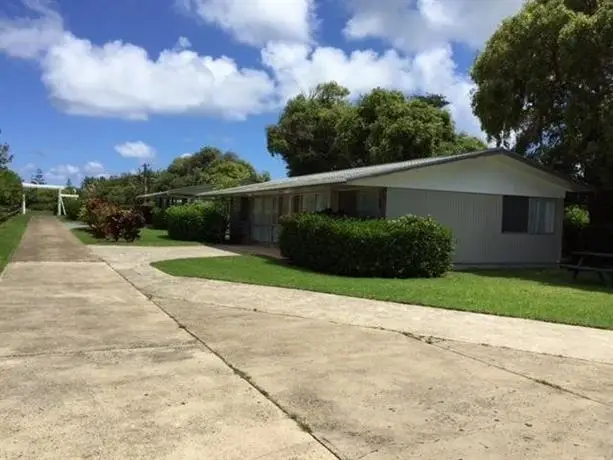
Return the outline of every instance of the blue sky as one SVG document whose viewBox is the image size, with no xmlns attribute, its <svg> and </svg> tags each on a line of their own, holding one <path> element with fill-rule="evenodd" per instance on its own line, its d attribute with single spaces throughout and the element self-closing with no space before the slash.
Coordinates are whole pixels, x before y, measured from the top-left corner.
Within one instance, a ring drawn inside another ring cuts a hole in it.
<svg viewBox="0 0 613 460">
<path fill-rule="evenodd" d="M 363 0 L 117 0 L 104 1 L 66 0 L 4 0 L 0 6 L 0 141 L 10 143 L 15 157 L 13 166 L 27 180 L 35 168 L 42 168 L 50 183 L 64 183 L 68 177 L 77 182 L 84 176 L 130 171 L 145 162 L 162 169 L 174 158 L 209 144 L 236 153 L 277 178 L 285 174 L 284 164 L 266 151 L 265 126 L 275 121 L 285 100 L 323 81 L 335 80 L 348 87 L 354 97 L 376 86 L 399 89 L 407 93 L 430 92 L 444 93 L 451 103 L 449 108 L 459 128 L 480 136 L 479 122 L 471 115 L 469 94 L 473 86 L 467 72 L 477 52 L 502 19 L 518 10 L 523 0 L 389 0 L 382 2 Z"/>
</svg>

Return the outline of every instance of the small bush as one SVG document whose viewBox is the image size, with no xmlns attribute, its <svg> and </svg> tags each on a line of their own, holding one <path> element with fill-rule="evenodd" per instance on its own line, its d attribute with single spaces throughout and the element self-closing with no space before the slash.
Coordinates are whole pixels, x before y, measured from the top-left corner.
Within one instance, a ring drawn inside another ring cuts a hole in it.
<svg viewBox="0 0 613 460">
<path fill-rule="evenodd" d="M 86 201 L 81 208 L 79 219 L 83 222 L 87 224 L 90 229 L 93 236 L 97 238 L 104 238 L 107 233 L 107 225 L 109 217 L 118 213 L 120 210 L 118 206 L 97 198 L 93 198 Z"/>
<path fill-rule="evenodd" d="M 121 210 L 108 216 L 105 231 L 105 236 L 116 241 L 122 238 L 128 242 L 132 242 L 140 237 L 140 230 L 145 226 L 145 220 L 142 214 L 137 210 Z"/>
<path fill-rule="evenodd" d="M 589 212 L 584 208 L 578 205 L 569 205 L 565 210 L 565 223 L 566 225 L 579 229 L 588 226 L 590 221 L 589 216 Z"/>
<path fill-rule="evenodd" d="M 73 221 L 77 221 L 79 218 L 80 211 L 83 204 L 81 200 L 77 198 L 65 198 L 63 201 L 67 219 Z"/>
<path fill-rule="evenodd" d="M 166 211 L 167 209 L 156 207 L 152 209 L 151 218 L 151 224 L 154 229 L 167 230 Z"/>
<path fill-rule="evenodd" d="M 171 207 L 166 210 L 166 219 L 169 238 L 186 241 L 201 241 L 213 243 L 219 243 L 224 242 L 227 225 L 226 216 L 209 204 L 197 203 Z"/>
<path fill-rule="evenodd" d="M 585 237 L 584 233 L 589 225 L 590 220 L 588 211 L 583 207 L 575 204 L 575 205 L 566 206 L 563 224 L 563 253 L 568 256 L 573 252 L 578 250 L 585 249 L 585 245 L 584 241 Z"/>
<path fill-rule="evenodd" d="M 285 217 L 281 220 L 282 230 L 279 239 L 281 253 L 297 265 L 317 271 L 346 276 L 381 277 L 392 278 L 427 277 L 441 276 L 451 268 L 453 252 L 453 239 L 451 231 L 439 224 L 432 218 L 409 215 L 393 220 L 363 220 L 348 218 L 337 218 L 321 214 L 298 214 L 293 216 Z"/>
</svg>

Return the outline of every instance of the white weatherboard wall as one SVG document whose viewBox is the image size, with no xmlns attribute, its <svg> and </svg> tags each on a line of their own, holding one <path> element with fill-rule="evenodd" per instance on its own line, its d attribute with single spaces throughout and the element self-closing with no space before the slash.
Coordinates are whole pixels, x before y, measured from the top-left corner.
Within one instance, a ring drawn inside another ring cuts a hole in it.
<svg viewBox="0 0 613 460">
<path fill-rule="evenodd" d="M 567 184 L 520 161 L 501 155 L 493 155 L 469 159 L 379 176 L 351 181 L 349 185 L 354 185 L 431 190 L 500 195 L 517 195 L 535 197 L 564 198 L 568 188 Z"/>
<path fill-rule="evenodd" d="M 511 233 L 502 233 L 502 195 L 497 195 L 389 188 L 387 192 L 387 218 L 400 217 L 409 213 L 424 216 L 430 215 L 442 224 L 452 229 L 456 242 L 456 251 L 453 263 L 469 265 L 547 265 L 556 263 L 560 260 L 563 212 L 563 199 L 556 199 L 556 209 L 555 230 L 553 234 L 536 235 Z"/>
</svg>

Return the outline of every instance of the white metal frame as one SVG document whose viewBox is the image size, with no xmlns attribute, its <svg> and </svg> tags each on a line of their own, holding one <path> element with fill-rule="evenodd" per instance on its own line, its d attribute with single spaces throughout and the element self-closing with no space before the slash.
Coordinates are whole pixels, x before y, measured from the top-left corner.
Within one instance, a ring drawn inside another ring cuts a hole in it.
<svg viewBox="0 0 613 460">
<path fill-rule="evenodd" d="M 63 194 L 62 191 L 67 187 L 63 186 L 43 184 L 27 183 L 23 182 L 22 185 L 24 189 L 49 189 L 58 191 L 57 212 L 57 216 L 66 215 L 66 212 L 63 200 L 63 198 L 78 198 L 80 195 L 72 194 Z M 22 196 L 22 214 L 26 214 L 26 193 L 24 192 Z"/>
</svg>

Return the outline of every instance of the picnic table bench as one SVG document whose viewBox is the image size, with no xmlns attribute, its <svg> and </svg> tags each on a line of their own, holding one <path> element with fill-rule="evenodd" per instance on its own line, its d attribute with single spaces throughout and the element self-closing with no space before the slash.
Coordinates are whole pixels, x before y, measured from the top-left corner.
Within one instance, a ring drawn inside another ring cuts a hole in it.
<svg viewBox="0 0 613 460">
<path fill-rule="evenodd" d="M 573 272 L 573 280 L 575 280 L 581 271 L 588 272 L 593 272 L 597 273 L 600 279 L 605 284 L 610 286 L 613 282 L 613 254 L 609 253 L 602 253 L 586 251 L 578 251 L 572 253 L 573 258 L 576 262 L 560 264 L 560 268 L 565 268 Z"/>
</svg>

